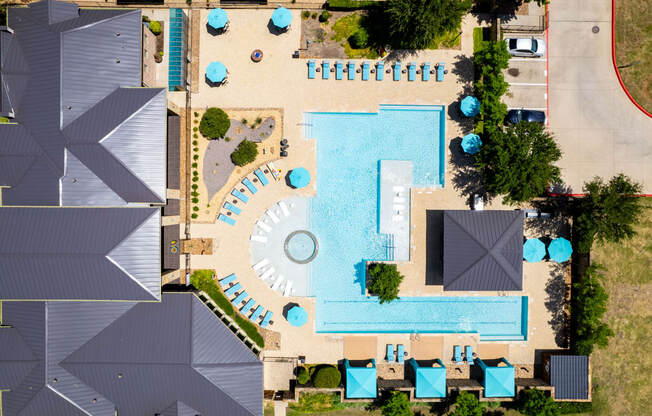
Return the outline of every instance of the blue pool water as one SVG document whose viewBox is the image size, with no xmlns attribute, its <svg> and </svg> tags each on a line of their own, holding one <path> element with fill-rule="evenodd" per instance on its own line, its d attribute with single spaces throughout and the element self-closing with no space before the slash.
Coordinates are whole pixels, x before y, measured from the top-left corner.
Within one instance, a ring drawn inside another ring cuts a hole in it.
<svg viewBox="0 0 652 416">
<path fill-rule="evenodd" d="M 444 151 L 444 106 L 395 106 L 381 105 L 377 113 L 304 113 L 305 137 L 317 140 L 317 194 L 310 202 L 310 227 L 320 244 L 320 252 L 311 264 L 312 293 L 316 298 L 316 331 L 322 332 L 480 332 L 482 339 L 525 339 L 527 297 L 433 297 L 403 298 L 381 306 L 375 298 L 365 296 L 365 260 L 390 260 L 392 251 L 387 248 L 392 237 L 378 233 L 378 189 L 380 160 L 412 160 L 414 185 L 420 187 L 443 187 Z"/>
<path fill-rule="evenodd" d="M 174 91 L 178 87 L 183 87 L 185 84 L 185 77 L 184 64 L 185 60 L 184 53 L 183 36 L 184 28 L 184 15 L 182 9 L 174 8 L 170 8 L 170 15 L 169 42 L 169 61 L 168 82 L 170 91 Z"/>
</svg>

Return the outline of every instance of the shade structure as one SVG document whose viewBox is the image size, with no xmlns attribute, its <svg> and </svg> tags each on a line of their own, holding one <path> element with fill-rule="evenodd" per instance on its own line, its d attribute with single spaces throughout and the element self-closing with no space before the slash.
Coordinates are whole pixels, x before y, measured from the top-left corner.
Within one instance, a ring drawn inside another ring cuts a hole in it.
<svg viewBox="0 0 652 416">
<path fill-rule="evenodd" d="M 533 238 L 526 241 L 523 246 L 523 258 L 527 261 L 532 263 L 541 261 L 545 257 L 546 253 L 545 245 L 542 241 L 537 238 Z"/>
<path fill-rule="evenodd" d="M 554 239 L 549 245 L 547 250 L 551 260 L 558 262 L 564 262 L 569 260 L 571 255 L 573 251 L 571 244 L 568 240 L 562 237 Z"/>
<path fill-rule="evenodd" d="M 219 83 L 223 82 L 227 75 L 227 70 L 225 66 L 220 62 L 211 62 L 208 66 L 206 70 L 206 78 L 211 82 L 215 83 Z"/>
<path fill-rule="evenodd" d="M 272 23 L 277 27 L 282 29 L 287 28 L 291 24 L 292 18 L 292 13 L 287 9 L 283 7 L 279 7 L 273 12 L 272 17 Z"/>
<path fill-rule="evenodd" d="M 461 145 L 464 152 L 472 155 L 477 153 L 480 149 L 482 145 L 482 142 L 479 136 L 476 134 L 471 133 L 463 137 Z"/>
<path fill-rule="evenodd" d="M 228 17 L 226 11 L 220 8 L 216 8 L 211 10 L 208 15 L 208 24 L 215 29 L 221 29 L 225 27 L 228 22 Z"/>
<path fill-rule="evenodd" d="M 483 371 L 484 375 L 483 379 L 484 393 L 484 397 L 513 397 L 515 393 L 515 371 L 513 366 L 506 360 L 503 358 L 499 361 L 506 365 L 502 366 L 488 366 L 480 359 L 476 359 L 475 361 Z"/>
<path fill-rule="evenodd" d="M 439 398 L 446 397 L 446 369 L 443 365 L 440 360 L 436 360 L 442 366 L 438 367 L 421 367 L 413 358 L 408 361 L 414 370 L 415 376 L 415 398 Z"/>
<path fill-rule="evenodd" d="M 289 173 L 289 177 L 290 185 L 295 188 L 302 188 L 306 186 L 310 183 L 311 177 L 310 179 L 310 174 L 308 170 L 302 167 L 294 169 Z"/>
<path fill-rule="evenodd" d="M 460 109 L 463 114 L 468 117 L 473 117 L 479 113 L 480 107 L 480 101 L 476 97 L 472 96 L 466 96 L 461 102 Z"/>
<path fill-rule="evenodd" d="M 297 305 L 289 309 L 287 313 L 286 319 L 292 326 L 299 327 L 303 326 L 307 321 L 308 316 L 307 311 L 302 307 Z"/>
<path fill-rule="evenodd" d="M 371 367 L 352 367 L 347 359 L 345 360 L 346 374 L 346 398 L 376 398 L 377 394 L 377 373 L 376 371 L 375 360 L 371 359 L 372 365 Z"/>
</svg>

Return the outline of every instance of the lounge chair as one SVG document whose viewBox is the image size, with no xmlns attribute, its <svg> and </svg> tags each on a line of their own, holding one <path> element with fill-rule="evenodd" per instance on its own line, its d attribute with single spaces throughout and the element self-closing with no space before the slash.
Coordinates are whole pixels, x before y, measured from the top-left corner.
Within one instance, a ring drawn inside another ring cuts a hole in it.
<svg viewBox="0 0 652 416">
<path fill-rule="evenodd" d="M 269 259 L 265 258 L 264 258 L 258 262 L 254 265 L 253 266 L 254 271 L 262 270 L 262 268 L 270 264 L 270 263 Z"/>
<path fill-rule="evenodd" d="M 255 194 L 257 191 L 257 189 L 251 181 L 246 177 L 242 180 L 242 184 L 246 186 L 252 194 Z"/>
<path fill-rule="evenodd" d="M 430 64 L 429 62 L 425 62 L 423 65 L 422 72 L 422 80 L 425 81 L 429 81 L 430 79 Z"/>
<path fill-rule="evenodd" d="M 410 62 L 408 66 L 408 81 L 415 81 L 416 77 L 416 63 L 414 62 Z"/>
<path fill-rule="evenodd" d="M 269 269 L 262 273 L 260 277 L 262 280 L 266 280 L 271 277 L 274 273 L 275 272 L 275 268 L 274 267 L 270 267 Z"/>
<path fill-rule="evenodd" d="M 236 275 L 233 273 L 225 277 L 220 280 L 219 281 L 220 286 L 224 287 L 233 282 L 235 282 L 236 278 Z"/>
<path fill-rule="evenodd" d="M 274 163 L 273 162 L 269 162 L 267 165 L 267 166 L 270 171 L 272 175 L 275 180 L 279 180 L 280 178 L 279 172 Z"/>
<path fill-rule="evenodd" d="M 461 346 L 457 345 L 455 346 L 454 347 L 454 360 L 458 366 L 463 364 L 462 357 L 461 358 L 462 351 Z"/>
<path fill-rule="evenodd" d="M 234 219 L 228 216 L 221 214 L 219 214 L 218 219 L 232 226 L 234 226 L 236 222 Z"/>
<path fill-rule="evenodd" d="M 469 365 L 473 365 L 474 363 L 473 355 L 473 351 L 472 347 L 467 345 L 465 348 L 465 358 L 466 360 Z"/>
<path fill-rule="evenodd" d="M 392 218 L 393 222 L 400 222 L 404 221 L 405 217 L 401 215 L 393 215 Z"/>
<path fill-rule="evenodd" d="M 268 233 L 272 231 L 272 228 L 261 220 L 256 223 L 263 231 L 268 232 Z"/>
<path fill-rule="evenodd" d="M 354 80 L 355 78 L 355 64 L 353 61 L 349 61 L 348 64 L 348 80 Z"/>
<path fill-rule="evenodd" d="M 336 71 L 336 80 L 342 80 L 343 78 L 343 63 L 340 61 L 336 61 L 335 67 Z"/>
<path fill-rule="evenodd" d="M 384 71 L 385 73 L 384 67 L 384 63 L 383 61 L 379 61 L 376 66 L 376 80 L 378 81 L 382 81 L 384 78 Z"/>
<path fill-rule="evenodd" d="M 308 61 L 308 79 L 314 79 L 315 77 L 315 61 L 311 59 L 311 60 Z"/>
<path fill-rule="evenodd" d="M 247 298 L 248 295 L 246 291 L 242 291 L 236 298 L 231 301 L 233 305 L 238 305 Z"/>
<path fill-rule="evenodd" d="M 405 206 L 403 205 L 399 205 L 395 204 L 393 207 L 394 210 L 397 211 L 401 211 L 405 209 Z"/>
<path fill-rule="evenodd" d="M 400 81 L 401 79 L 401 63 L 402 62 L 398 61 L 394 64 L 394 71 L 393 80 L 396 81 Z"/>
<path fill-rule="evenodd" d="M 226 209 L 227 209 L 237 215 L 239 215 L 242 211 L 241 209 L 232 204 L 228 202 L 225 202 L 224 207 Z"/>
<path fill-rule="evenodd" d="M 281 221 L 280 220 L 276 214 L 270 209 L 269 208 L 266 212 L 267 214 L 275 224 L 277 224 Z"/>
<path fill-rule="evenodd" d="M 234 294 L 243 288 L 239 282 L 232 286 L 224 291 L 224 292 L 228 297 L 232 296 L 236 295 Z"/>
<path fill-rule="evenodd" d="M 290 212 L 287 206 L 284 201 L 280 201 L 278 204 L 281 209 L 281 210 L 286 217 L 288 217 L 290 216 Z"/>
<path fill-rule="evenodd" d="M 406 202 L 406 199 L 402 197 L 394 197 L 393 202 L 396 203 L 402 203 Z"/>
<path fill-rule="evenodd" d="M 441 62 L 438 64 L 437 71 L 437 76 L 436 80 L 439 82 L 443 82 L 445 73 L 444 74 L 445 68 L 445 63 Z"/>
<path fill-rule="evenodd" d="M 394 345 L 392 344 L 387 344 L 386 349 L 386 360 L 388 363 L 392 363 L 395 362 Z"/>
<path fill-rule="evenodd" d="M 370 66 L 368 61 L 364 61 L 362 65 L 362 80 L 364 81 L 368 81 L 369 79 L 370 70 Z"/>
<path fill-rule="evenodd" d="M 258 178 L 262 185 L 265 186 L 269 183 L 266 177 L 263 172 L 259 169 L 255 169 L 254 173 Z"/>
<path fill-rule="evenodd" d="M 255 235 L 251 235 L 250 240 L 254 242 L 263 243 L 267 243 L 267 237 L 253 234 Z"/>
<path fill-rule="evenodd" d="M 262 306 L 258 305 L 257 307 L 252 314 L 249 319 L 253 322 L 254 322 L 259 318 L 262 313 L 264 309 Z"/>
<path fill-rule="evenodd" d="M 399 364 L 403 364 L 404 362 L 405 352 L 404 345 L 402 344 L 398 344 L 397 347 L 397 361 Z"/>
<path fill-rule="evenodd" d="M 276 280 L 273 284 L 271 288 L 273 289 L 271 290 L 277 290 L 280 286 L 284 279 L 284 277 L 283 275 L 279 275 Z"/>
<path fill-rule="evenodd" d="M 249 199 L 246 195 L 242 194 L 239 190 L 235 189 L 230 193 L 234 196 L 241 200 L 242 202 L 247 203 Z"/>
<path fill-rule="evenodd" d="M 273 313 L 272 312 L 268 310 L 265 315 L 260 325 L 263 328 L 265 328 L 269 323 L 273 315 Z"/>
<path fill-rule="evenodd" d="M 244 305 L 240 311 L 243 315 L 246 315 L 253 307 L 256 303 L 254 299 L 252 298 L 250 298 L 248 302 Z"/>
<path fill-rule="evenodd" d="M 293 283 L 290 279 L 286 284 L 283 295 L 285 296 L 289 296 L 291 293 L 292 288 L 293 284 Z"/>
<path fill-rule="evenodd" d="M 329 79 L 330 71 L 330 61 L 322 61 L 322 78 L 325 79 Z"/>
<path fill-rule="evenodd" d="M 398 193 L 406 191 L 404 190 L 406 189 L 402 186 L 393 186 L 393 191 Z"/>
</svg>

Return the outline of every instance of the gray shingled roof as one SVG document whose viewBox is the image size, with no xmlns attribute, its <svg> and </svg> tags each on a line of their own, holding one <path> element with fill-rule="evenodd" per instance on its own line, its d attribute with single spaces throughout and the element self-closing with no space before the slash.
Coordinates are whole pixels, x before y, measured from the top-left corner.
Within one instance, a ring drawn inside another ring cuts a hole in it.
<svg viewBox="0 0 652 416">
<path fill-rule="evenodd" d="M 443 272 L 444 290 L 486 291 L 513 290 L 522 290 L 522 255 L 523 233 L 523 214 L 519 211 L 452 211 L 444 211 L 443 258 Z"/>
<path fill-rule="evenodd" d="M 559 355 L 554 355 L 550 357 L 550 371 L 551 385 L 555 387 L 555 399 L 577 400 L 588 399 L 589 395 L 589 358 L 585 356 Z"/>
<path fill-rule="evenodd" d="M 0 352 L 0 372 L 11 374 L 0 378 L 0 389 L 11 389 L 3 394 L 3 411 L 5 416 L 24 415 L 71 415 L 84 414 L 113 416 L 116 408 L 119 415 L 138 416 L 159 414 L 170 415 L 262 415 L 262 364 L 205 305 L 190 293 L 164 294 L 161 303 L 89 302 L 3 302 L 3 323 L 13 327 L 0 329 Z M 25 362 L 34 369 L 19 367 Z"/>
<path fill-rule="evenodd" d="M 4 236 L 0 241 L 0 299 L 107 300 L 160 300 L 160 208 L 50 208 L 0 207 L 0 228 Z"/>
<path fill-rule="evenodd" d="M 141 14 L 139 10 L 79 10 L 75 4 L 46 0 L 23 8 L 10 8 L 8 16 L 9 31 L 0 31 L 0 113 L 13 116 L 13 124 L 0 124 L 0 185 L 11 187 L 3 191 L 3 205 L 86 206 L 124 205 L 128 202 L 139 203 L 164 203 L 166 168 L 165 152 L 166 128 L 166 94 L 164 89 L 133 88 L 141 85 Z"/>
</svg>

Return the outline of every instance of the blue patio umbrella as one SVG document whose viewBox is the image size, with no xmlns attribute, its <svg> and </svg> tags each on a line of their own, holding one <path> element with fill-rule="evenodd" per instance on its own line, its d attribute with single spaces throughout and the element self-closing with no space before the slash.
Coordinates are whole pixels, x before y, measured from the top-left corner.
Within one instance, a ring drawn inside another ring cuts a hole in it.
<svg viewBox="0 0 652 416">
<path fill-rule="evenodd" d="M 482 142 L 479 136 L 476 134 L 471 133 L 463 137 L 461 145 L 463 150 L 467 153 L 472 155 L 478 153 L 482 145 Z"/>
<path fill-rule="evenodd" d="M 221 29 L 225 27 L 229 20 L 226 11 L 220 8 L 216 8 L 211 10 L 208 15 L 208 24 L 215 29 Z"/>
<path fill-rule="evenodd" d="M 473 117 L 479 113 L 480 107 L 480 101 L 476 97 L 472 96 L 466 96 L 461 102 L 460 108 L 463 114 L 468 117 Z"/>
<path fill-rule="evenodd" d="M 295 188 L 302 188 L 306 186 L 310 183 L 311 177 L 310 179 L 310 174 L 308 170 L 302 167 L 294 169 L 288 175 L 291 186 Z"/>
<path fill-rule="evenodd" d="M 308 315 L 306 310 L 300 306 L 296 305 L 289 309 L 287 313 L 286 319 L 292 326 L 299 327 L 303 326 L 307 321 Z"/>
<path fill-rule="evenodd" d="M 573 251 L 571 244 L 568 240 L 562 237 L 554 239 L 549 245 L 547 250 L 551 260 L 561 263 L 569 260 L 571 255 Z"/>
<path fill-rule="evenodd" d="M 545 245 L 542 241 L 537 238 L 533 238 L 526 241 L 523 246 L 523 258 L 527 261 L 532 263 L 541 261 L 545 257 L 546 253 Z"/>
<path fill-rule="evenodd" d="M 225 66 L 220 62 L 211 62 L 208 66 L 206 70 L 206 76 L 209 81 L 213 83 L 219 83 L 223 82 L 227 75 L 227 70 Z"/>
<path fill-rule="evenodd" d="M 283 29 L 287 27 L 291 24 L 292 18 L 292 13 L 287 9 L 283 7 L 279 7 L 273 12 L 272 17 L 272 23 L 277 27 Z"/>
</svg>

